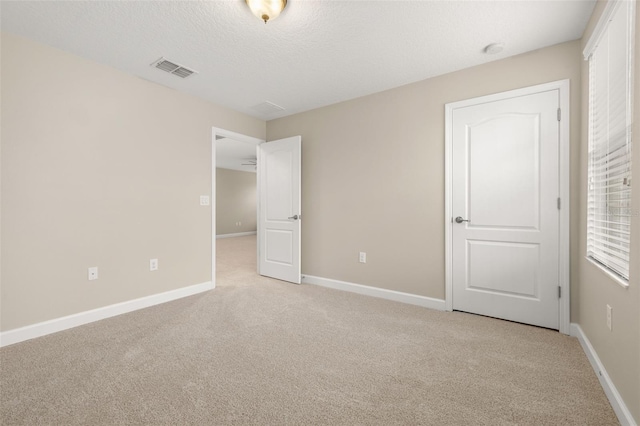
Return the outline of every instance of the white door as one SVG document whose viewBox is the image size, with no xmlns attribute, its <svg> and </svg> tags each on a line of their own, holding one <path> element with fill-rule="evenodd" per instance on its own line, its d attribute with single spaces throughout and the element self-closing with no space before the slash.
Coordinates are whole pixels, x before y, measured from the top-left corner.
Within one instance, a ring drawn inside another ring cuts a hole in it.
<svg viewBox="0 0 640 426">
<path fill-rule="evenodd" d="M 555 329 L 559 329 L 559 123 L 558 119 L 559 89 L 526 95 L 454 109 L 452 129 L 452 251 L 453 309 Z"/>
<path fill-rule="evenodd" d="M 300 284 L 301 214 L 301 136 L 296 136 L 258 145 L 258 162 L 259 208 L 258 228 L 259 260 L 259 273 L 265 276 Z"/>
</svg>

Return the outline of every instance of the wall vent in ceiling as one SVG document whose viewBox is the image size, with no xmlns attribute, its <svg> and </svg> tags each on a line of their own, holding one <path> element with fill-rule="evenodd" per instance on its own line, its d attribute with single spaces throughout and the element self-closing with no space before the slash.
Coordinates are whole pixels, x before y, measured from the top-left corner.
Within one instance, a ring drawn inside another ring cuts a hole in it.
<svg viewBox="0 0 640 426">
<path fill-rule="evenodd" d="M 251 107 L 251 108 L 259 113 L 264 115 L 268 115 L 276 112 L 283 111 L 285 108 L 279 106 L 273 103 L 266 101 L 262 103 Z"/>
<path fill-rule="evenodd" d="M 172 74 L 177 76 L 181 78 L 186 78 L 192 75 L 198 73 L 191 69 L 185 67 L 177 63 L 168 60 L 163 57 L 162 57 L 150 65 L 161 70 Z"/>
</svg>

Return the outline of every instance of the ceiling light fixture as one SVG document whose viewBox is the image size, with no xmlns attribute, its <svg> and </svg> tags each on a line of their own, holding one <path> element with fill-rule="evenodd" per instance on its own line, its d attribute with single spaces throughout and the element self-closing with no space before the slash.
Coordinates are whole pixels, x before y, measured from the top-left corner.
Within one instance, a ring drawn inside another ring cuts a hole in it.
<svg viewBox="0 0 640 426">
<path fill-rule="evenodd" d="M 265 24 L 270 20 L 272 20 L 278 17 L 287 4 L 287 0 L 245 0 L 254 15 L 265 22 Z"/>
</svg>

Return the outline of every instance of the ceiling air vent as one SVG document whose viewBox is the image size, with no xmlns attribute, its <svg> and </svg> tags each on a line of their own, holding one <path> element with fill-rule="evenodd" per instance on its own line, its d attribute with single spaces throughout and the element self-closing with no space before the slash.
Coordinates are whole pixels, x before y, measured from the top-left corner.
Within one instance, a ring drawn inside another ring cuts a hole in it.
<svg viewBox="0 0 640 426">
<path fill-rule="evenodd" d="M 174 62 L 167 60 L 162 57 L 150 65 L 161 70 L 172 74 L 177 76 L 181 78 L 186 78 L 197 72 Z"/>
</svg>

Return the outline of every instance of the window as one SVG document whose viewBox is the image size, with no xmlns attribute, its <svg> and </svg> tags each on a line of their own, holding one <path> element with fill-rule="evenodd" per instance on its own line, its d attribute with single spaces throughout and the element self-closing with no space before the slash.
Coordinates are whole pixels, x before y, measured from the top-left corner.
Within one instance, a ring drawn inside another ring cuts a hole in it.
<svg viewBox="0 0 640 426">
<path fill-rule="evenodd" d="M 633 52 L 635 1 L 618 0 L 609 2 L 585 50 L 585 58 L 589 60 L 589 136 L 588 159 L 588 209 L 587 256 L 598 264 L 624 281 L 629 279 L 629 262 L 631 207 L 632 94 L 633 76 Z"/>
</svg>

